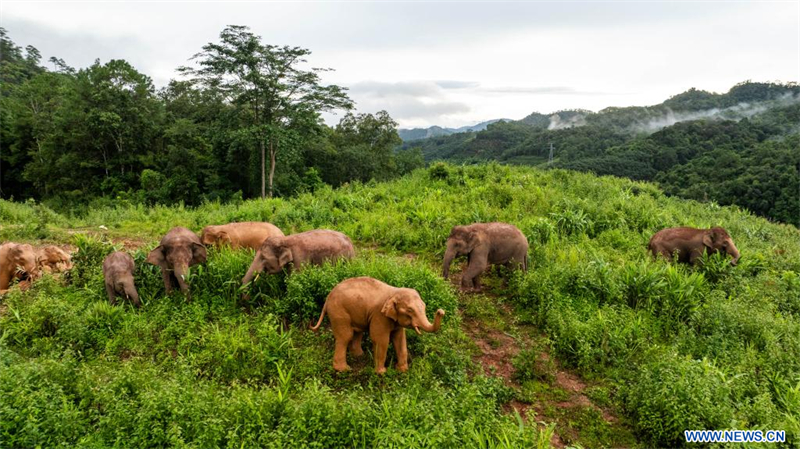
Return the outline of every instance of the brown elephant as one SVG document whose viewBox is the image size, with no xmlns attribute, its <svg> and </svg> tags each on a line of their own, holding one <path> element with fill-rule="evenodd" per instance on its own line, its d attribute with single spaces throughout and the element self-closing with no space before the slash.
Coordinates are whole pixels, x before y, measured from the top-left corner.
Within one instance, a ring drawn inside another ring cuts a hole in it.
<svg viewBox="0 0 800 449">
<path fill-rule="evenodd" d="M 20 244 L 12 242 L 6 242 L 0 246 L 0 293 L 6 293 L 10 286 L 13 279 L 30 282 L 35 278 L 39 276 L 38 259 L 36 250 L 30 244 Z"/>
<path fill-rule="evenodd" d="M 479 277 L 490 264 L 496 265 L 503 264 L 510 269 L 521 267 L 523 271 L 527 271 L 528 260 L 527 255 L 529 246 L 525 235 L 516 227 L 506 223 L 494 222 L 490 223 L 477 223 L 466 226 L 454 226 L 447 240 L 447 247 L 444 258 L 443 267 L 443 278 L 448 278 L 450 265 L 453 259 L 458 256 L 464 255 L 468 256 L 468 265 L 462 274 L 461 283 L 461 289 L 480 288 Z"/>
<path fill-rule="evenodd" d="M 203 244 L 207 246 L 211 245 L 228 244 L 234 249 L 245 247 L 250 248 L 257 251 L 266 238 L 274 236 L 284 236 L 283 232 L 273 224 L 265 222 L 238 222 L 224 225 L 211 225 L 204 228 L 201 234 L 201 240 Z"/>
<path fill-rule="evenodd" d="M 135 287 L 134 280 L 135 264 L 133 259 L 128 253 L 117 251 L 110 254 L 104 259 L 103 266 L 103 271 L 105 283 L 105 287 L 111 304 L 116 306 L 116 295 L 124 296 L 133 301 L 136 307 L 141 307 L 138 293 Z"/>
<path fill-rule="evenodd" d="M 257 273 L 265 271 L 269 274 L 275 274 L 281 272 L 284 268 L 300 270 L 306 264 L 321 265 L 326 261 L 332 261 L 340 259 L 351 259 L 356 255 L 351 241 L 346 235 L 336 231 L 328 230 L 313 230 L 282 237 L 269 237 L 262 244 L 245 276 L 242 281 L 242 285 L 249 283 Z"/>
<path fill-rule="evenodd" d="M 188 275 L 189 267 L 198 264 L 205 263 L 207 256 L 206 248 L 195 233 L 184 227 L 174 227 L 162 238 L 160 245 L 150 252 L 146 260 L 150 264 L 157 265 L 161 268 L 162 276 L 167 294 L 171 294 L 173 287 L 173 281 L 177 281 L 182 292 L 190 299 L 189 284 L 185 281 Z"/>
<path fill-rule="evenodd" d="M 371 277 L 357 277 L 342 281 L 329 294 L 323 307 L 319 320 L 312 330 L 318 330 L 327 312 L 335 339 L 335 349 L 332 367 L 339 372 L 349 370 L 346 360 L 346 354 L 349 347 L 351 355 L 358 357 L 363 354 L 361 343 L 364 332 L 368 331 L 372 341 L 376 373 L 381 374 L 386 372 L 385 363 L 390 340 L 393 342 L 397 356 L 397 369 L 404 373 L 408 368 L 408 358 L 405 329 L 410 328 L 421 334 L 420 329 L 429 332 L 437 332 L 441 325 L 441 320 L 445 313 L 442 309 L 437 310 L 433 325 L 428 321 L 425 311 L 426 306 L 416 290 L 408 288 L 396 288 Z"/>
<path fill-rule="evenodd" d="M 720 252 L 730 255 L 733 259 L 730 264 L 736 265 L 740 257 L 740 253 L 726 230 L 721 227 L 713 227 L 709 229 L 700 229 L 688 227 L 676 227 L 661 229 L 651 237 L 648 246 L 654 257 L 661 255 L 671 261 L 675 255 L 678 261 L 683 263 L 696 264 L 702 257 L 704 251 L 711 255 Z"/>
<path fill-rule="evenodd" d="M 59 246 L 50 245 L 36 249 L 40 270 L 48 273 L 61 272 L 66 271 L 72 268 L 71 258 L 70 254 L 58 247 Z"/>
</svg>

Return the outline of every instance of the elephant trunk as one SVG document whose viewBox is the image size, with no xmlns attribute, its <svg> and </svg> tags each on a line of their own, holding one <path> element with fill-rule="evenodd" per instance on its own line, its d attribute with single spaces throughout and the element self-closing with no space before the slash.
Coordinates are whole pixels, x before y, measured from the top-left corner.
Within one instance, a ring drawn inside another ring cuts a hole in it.
<svg viewBox="0 0 800 449">
<path fill-rule="evenodd" d="M 733 258 L 731 262 L 732 265 L 736 266 L 740 257 L 740 254 L 738 250 L 732 241 L 728 249 L 728 254 Z"/>
<path fill-rule="evenodd" d="M 443 278 L 447 279 L 449 275 L 449 271 L 452 261 L 455 257 L 456 253 L 454 248 L 448 245 L 444 258 L 443 265 Z"/>
<path fill-rule="evenodd" d="M 419 327 L 415 327 L 415 331 L 419 334 L 419 330 L 420 328 L 426 332 L 438 332 L 441 326 L 441 321 L 445 313 L 445 311 L 441 309 L 438 309 L 435 315 L 434 323 L 432 324 L 423 316 L 424 321 Z"/>
<path fill-rule="evenodd" d="M 174 275 L 178 282 L 181 290 L 186 295 L 189 291 L 189 286 L 185 279 L 188 277 L 188 264 L 180 264 L 175 266 L 173 271 Z"/>
</svg>

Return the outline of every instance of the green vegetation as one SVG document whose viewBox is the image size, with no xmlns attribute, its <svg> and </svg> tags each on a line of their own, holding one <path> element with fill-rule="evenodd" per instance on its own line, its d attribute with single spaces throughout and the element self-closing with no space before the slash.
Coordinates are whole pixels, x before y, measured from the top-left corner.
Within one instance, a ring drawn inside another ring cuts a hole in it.
<svg viewBox="0 0 800 449">
<path fill-rule="evenodd" d="M 355 115 L 349 112 L 352 104 L 343 87 L 321 84 L 320 72 L 328 69 L 301 69 L 311 51 L 297 47 L 266 45 L 244 27 L 231 25 L 221 32 L 219 42 L 206 44 L 194 59 L 196 66 L 179 68 L 188 81 L 175 80 L 157 91 L 149 77 L 124 60 L 96 61 L 90 66 L 76 71 L 60 59 L 51 58 L 52 71 L 41 65 L 41 55 L 35 47 L 19 48 L 0 27 L 0 160 L 0 198 L 21 200 L 34 199 L 60 211 L 78 212 L 119 203 L 199 205 L 208 200 L 232 201 L 261 196 L 290 196 L 318 188 L 323 182 L 336 186 L 353 180 L 392 179 L 424 165 L 420 151 L 394 152 L 400 142 L 395 121 L 385 112 Z M 346 111 L 337 127 L 328 127 L 321 121 L 320 113 L 333 110 Z"/>
<path fill-rule="evenodd" d="M 725 205 L 735 204 L 774 220 L 800 225 L 800 198 L 797 187 L 800 183 L 800 86 L 794 83 L 783 84 L 746 82 L 735 86 L 726 94 L 713 94 L 693 89 L 652 107 L 607 108 L 595 114 L 589 111 L 560 111 L 550 116 L 535 113 L 517 122 L 493 123 L 484 131 L 432 138 L 407 144 L 421 147 L 426 159 L 465 162 L 495 160 L 510 164 L 543 166 L 548 160 L 550 144 L 555 148 L 554 167 L 625 177 L 637 180 L 657 181 L 667 194 Z"/>
<path fill-rule="evenodd" d="M 542 170 L 493 164 L 461 167 L 438 164 L 386 183 L 351 183 L 336 190 L 325 186 L 291 199 L 251 200 L 233 204 L 205 203 L 196 208 L 128 205 L 90 210 L 82 217 L 60 215 L 43 206 L 0 201 L 3 240 L 70 239 L 81 249 L 68 284 L 47 276 L 25 293 L 15 289 L 0 302 L 0 437 L 8 447 L 64 444 L 91 446 L 239 446 L 548 447 L 551 432 L 503 411 L 508 402 L 564 395 L 545 384 L 553 375 L 550 363 L 532 363 L 541 346 L 522 347 L 513 362 L 521 389 L 513 390 L 472 363 L 470 341 L 457 310 L 495 323 L 503 317 L 471 296 L 462 303 L 439 272 L 446 237 L 454 224 L 496 220 L 514 223 L 527 235 L 531 245 L 529 273 L 516 273 L 505 288 L 494 270 L 486 276 L 492 293 L 514 307 L 515 320 L 547 336 L 552 356 L 596 385 L 586 394 L 627 421 L 643 446 L 683 446 L 683 429 L 785 429 L 789 447 L 800 445 L 800 232 L 792 225 L 773 224 L 738 209 L 668 197 L 650 183 L 557 170 Z M 183 225 L 197 231 L 206 224 L 235 220 L 269 220 L 288 232 L 330 227 L 349 234 L 359 248 L 357 260 L 284 276 L 260 276 L 251 302 L 241 301 L 239 282 L 253 254 L 224 250 L 210 252 L 208 264 L 192 268 L 192 303 L 177 294 L 166 298 L 157 268 L 142 263 L 145 253 L 170 226 Z M 412 365 L 406 375 L 390 369 L 386 377 L 374 376 L 369 353 L 345 375 L 336 375 L 330 366 L 334 341 L 329 331 L 310 333 L 306 324 L 317 317 L 326 293 L 340 279 L 362 274 L 418 289 L 431 310 L 440 306 L 448 312 L 440 334 L 408 335 Z M 707 258 L 700 267 L 675 266 L 650 257 L 644 247 L 655 230 L 674 225 L 726 227 L 743 255 L 736 268 L 720 258 Z M 113 245 L 99 242 L 131 239 L 146 243 L 134 253 L 142 308 L 108 306 L 102 285 L 100 262 Z M 553 429 L 561 435 L 581 428 L 575 444 L 603 446 L 618 440 L 598 412 L 586 408 L 570 412 L 551 405 L 552 416 L 565 415 L 567 426 Z"/>
</svg>

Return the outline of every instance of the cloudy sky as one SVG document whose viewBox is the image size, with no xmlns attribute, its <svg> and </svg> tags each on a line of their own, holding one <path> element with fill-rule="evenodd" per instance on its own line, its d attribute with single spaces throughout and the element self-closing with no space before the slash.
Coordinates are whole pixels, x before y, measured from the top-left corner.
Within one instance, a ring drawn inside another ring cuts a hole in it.
<svg viewBox="0 0 800 449">
<path fill-rule="evenodd" d="M 175 68 L 182 65 L 205 44 L 215 40 L 227 24 L 247 25 L 267 43 L 301 46 L 313 51 L 308 61 L 314 66 L 335 68 L 334 72 L 326 73 L 323 81 L 348 87 L 360 113 L 386 109 L 403 127 L 460 126 L 495 118 L 519 119 L 534 111 L 547 112 L 568 108 L 601 109 L 605 107 L 654 104 L 692 87 L 723 93 L 739 81 L 798 81 L 800 77 L 800 1 L 775 2 L 501 2 L 157 2 L 17 2 L 5 0 L 0 3 L 0 24 L 18 45 L 35 45 L 46 59 L 56 55 L 74 67 L 85 67 L 95 60 L 126 59 L 140 71 L 151 76 L 158 88 L 176 76 Z M 325 117 L 332 124 L 339 117 Z"/>
</svg>

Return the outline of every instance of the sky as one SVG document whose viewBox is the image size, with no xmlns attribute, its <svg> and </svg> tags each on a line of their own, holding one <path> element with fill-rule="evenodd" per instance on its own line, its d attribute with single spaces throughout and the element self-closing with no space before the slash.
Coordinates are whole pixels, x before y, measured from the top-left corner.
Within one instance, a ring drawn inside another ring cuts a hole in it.
<svg viewBox="0 0 800 449">
<path fill-rule="evenodd" d="M 0 24 L 18 46 L 34 45 L 46 60 L 55 55 L 77 69 L 112 59 L 126 59 L 161 88 L 178 75 L 175 68 L 192 63 L 189 59 L 207 43 L 216 42 L 225 25 L 247 25 L 268 44 L 299 46 L 310 49 L 309 66 L 334 68 L 323 75 L 323 82 L 347 87 L 359 114 L 386 110 L 404 128 L 438 126 L 457 127 L 497 118 L 520 119 L 534 111 L 544 113 L 573 108 L 599 110 L 607 107 L 657 104 L 692 87 L 722 93 L 741 81 L 800 81 L 800 1 L 766 2 L 654 2 L 650 1 L 512 2 L 44 2 L 0 1 Z M 330 124 L 336 124 L 342 113 L 323 117 Z"/>
</svg>

